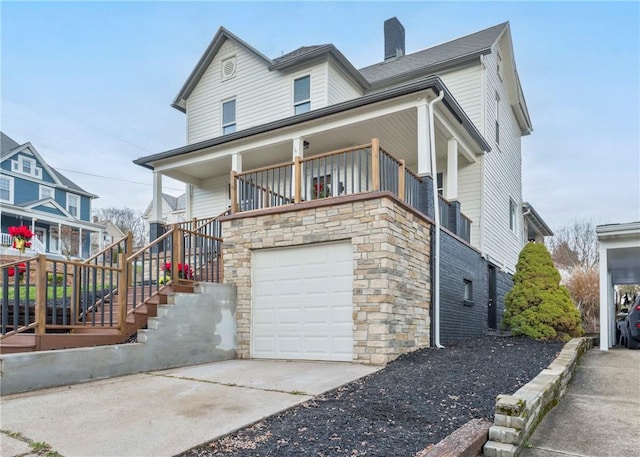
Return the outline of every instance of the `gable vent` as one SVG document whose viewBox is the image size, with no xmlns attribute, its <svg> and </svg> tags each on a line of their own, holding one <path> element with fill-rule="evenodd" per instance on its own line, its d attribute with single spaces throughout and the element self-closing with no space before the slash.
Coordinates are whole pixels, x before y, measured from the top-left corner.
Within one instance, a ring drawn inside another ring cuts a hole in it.
<svg viewBox="0 0 640 457">
<path fill-rule="evenodd" d="M 222 61 L 222 81 L 230 79 L 234 77 L 236 73 L 236 56 L 228 58 Z"/>
</svg>

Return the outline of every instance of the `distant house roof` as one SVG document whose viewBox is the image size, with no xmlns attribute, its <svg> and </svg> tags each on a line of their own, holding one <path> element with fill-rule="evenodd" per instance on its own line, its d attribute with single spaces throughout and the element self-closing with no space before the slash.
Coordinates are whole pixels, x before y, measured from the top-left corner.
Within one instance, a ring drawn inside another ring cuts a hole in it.
<svg viewBox="0 0 640 457">
<path fill-rule="evenodd" d="M 176 197 L 163 193 L 162 197 L 168 204 L 172 211 L 178 211 L 186 209 L 186 192 Z"/>
<path fill-rule="evenodd" d="M 62 186 L 75 192 L 83 194 L 91 198 L 97 198 L 99 197 L 86 191 L 65 176 L 49 165 L 47 163 L 32 145 L 29 143 L 20 144 L 2 132 L 0 132 L 0 159 L 4 160 L 6 158 L 15 153 L 16 148 L 29 147 L 31 152 L 36 155 L 42 166 L 56 178 Z"/>
<path fill-rule="evenodd" d="M 553 232 L 542 218 L 533 207 L 529 202 L 523 202 L 522 205 L 524 219 L 535 232 L 539 234 L 543 237 L 548 236 L 552 236 L 555 234 Z"/>
<path fill-rule="evenodd" d="M 2 132 L 0 132 L 0 153 L 4 154 L 6 152 L 10 150 L 14 149 L 20 145 L 12 139 Z"/>
<path fill-rule="evenodd" d="M 430 68 L 435 68 L 460 62 L 466 59 L 472 59 L 489 52 L 492 46 L 508 26 L 508 21 L 486 29 L 427 49 L 365 67 L 358 70 L 371 85 L 377 85 L 401 75 L 409 75 L 413 72 L 418 71 L 423 74 Z"/>
</svg>

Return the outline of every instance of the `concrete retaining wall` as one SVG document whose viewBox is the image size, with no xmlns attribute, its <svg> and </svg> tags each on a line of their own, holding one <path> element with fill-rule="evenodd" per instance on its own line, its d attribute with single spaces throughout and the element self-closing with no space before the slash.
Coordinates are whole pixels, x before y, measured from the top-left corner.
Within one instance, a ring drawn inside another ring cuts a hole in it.
<svg viewBox="0 0 640 457">
<path fill-rule="evenodd" d="M 158 306 L 158 317 L 148 319 L 148 329 L 138 331 L 138 343 L 3 355 L 0 358 L 0 395 L 5 395 L 150 371 L 236 358 L 236 289 L 230 285 L 203 283 L 196 286 L 195 293 L 178 293 L 169 297 L 169 304 Z"/>
<path fill-rule="evenodd" d="M 567 385 L 572 377 L 576 366 L 582 354 L 592 346 L 593 342 L 592 338 L 575 338 L 568 342 L 558 356 L 547 369 L 542 370 L 540 374 L 512 395 L 498 395 L 496 403 L 494 423 L 489 430 L 489 440 L 484 447 L 484 457 L 517 457 L 522 450 L 524 442 L 528 439 L 547 412 L 555 406 L 566 391 Z"/>
</svg>

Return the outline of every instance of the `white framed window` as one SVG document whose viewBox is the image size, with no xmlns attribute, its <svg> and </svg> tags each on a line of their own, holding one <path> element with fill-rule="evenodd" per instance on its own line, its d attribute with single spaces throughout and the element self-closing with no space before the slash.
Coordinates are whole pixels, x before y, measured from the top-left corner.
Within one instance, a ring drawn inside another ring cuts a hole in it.
<svg viewBox="0 0 640 457">
<path fill-rule="evenodd" d="M 222 129 L 224 134 L 234 133 L 236 130 L 236 100 L 234 99 L 222 103 Z"/>
<path fill-rule="evenodd" d="M 0 201 L 1 201 L 13 204 L 14 188 L 14 181 L 12 177 L 4 176 L 0 176 Z"/>
<path fill-rule="evenodd" d="M 42 174 L 42 169 L 39 167 L 37 167 L 37 163 L 35 159 L 30 158 L 23 156 L 19 156 L 17 161 L 12 159 L 12 171 L 18 172 L 18 173 L 38 178 L 41 178 Z"/>
<path fill-rule="evenodd" d="M 495 128 L 495 140 L 496 144 L 500 145 L 500 110 L 501 106 L 500 101 L 500 97 L 497 91 L 495 95 L 496 99 L 495 108 L 496 109 Z"/>
<path fill-rule="evenodd" d="M 516 231 L 517 227 L 517 207 L 514 201 L 510 198 L 509 201 L 509 228 L 514 232 Z"/>
<path fill-rule="evenodd" d="M 55 189 L 51 187 L 42 185 L 40 185 L 39 188 L 39 198 L 42 199 L 50 198 L 54 199 L 55 197 Z"/>
<path fill-rule="evenodd" d="M 79 215 L 80 197 L 77 195 L 68 193 L 67 196 L 67 210 L 71 215 L 75 217 L 79 217 Z"/>
<path fill-rule="evenodd" d="M 300 114 L 304 113 L 309 112 L 311 108 L 310 91 L 310 74 L 299 78 L 294 79 L 294 86 L 293 91 L 294 95 L 293 99 L 294 109 L 294 114 Z"/>
<path fill-rule="evenodd" d="M 465 301 L 473 301 L 473 284 L 471 280 L 465 279 L 464 280 L 464 295 L 463 297 Z"/>
</svg>

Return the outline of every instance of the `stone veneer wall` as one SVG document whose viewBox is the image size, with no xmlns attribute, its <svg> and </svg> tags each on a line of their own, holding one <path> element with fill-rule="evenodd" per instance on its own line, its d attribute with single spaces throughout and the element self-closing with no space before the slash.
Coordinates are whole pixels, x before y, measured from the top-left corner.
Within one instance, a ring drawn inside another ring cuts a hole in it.
<svg viewBox="0 0 640 457">
<path fill-rule="evenodd" d="M 430 345 L 430 284 L 429 253 L 430 223 L 388 192 L 304 203 L 291 207 L 270 209 L 222 218 L 224 238 L 223 249 L 225 282 L 237 287 L 237 352 L 239 358 L 249 358 L 251 337 L 251 263 L 253 250 L 294 246 L 343 240 L 350 240 L 353 247 L 354 263 L 353 299 L 354 338 L 353 359 L 359 363 L 384 364 L 407 352 Z"/>
</svg>

